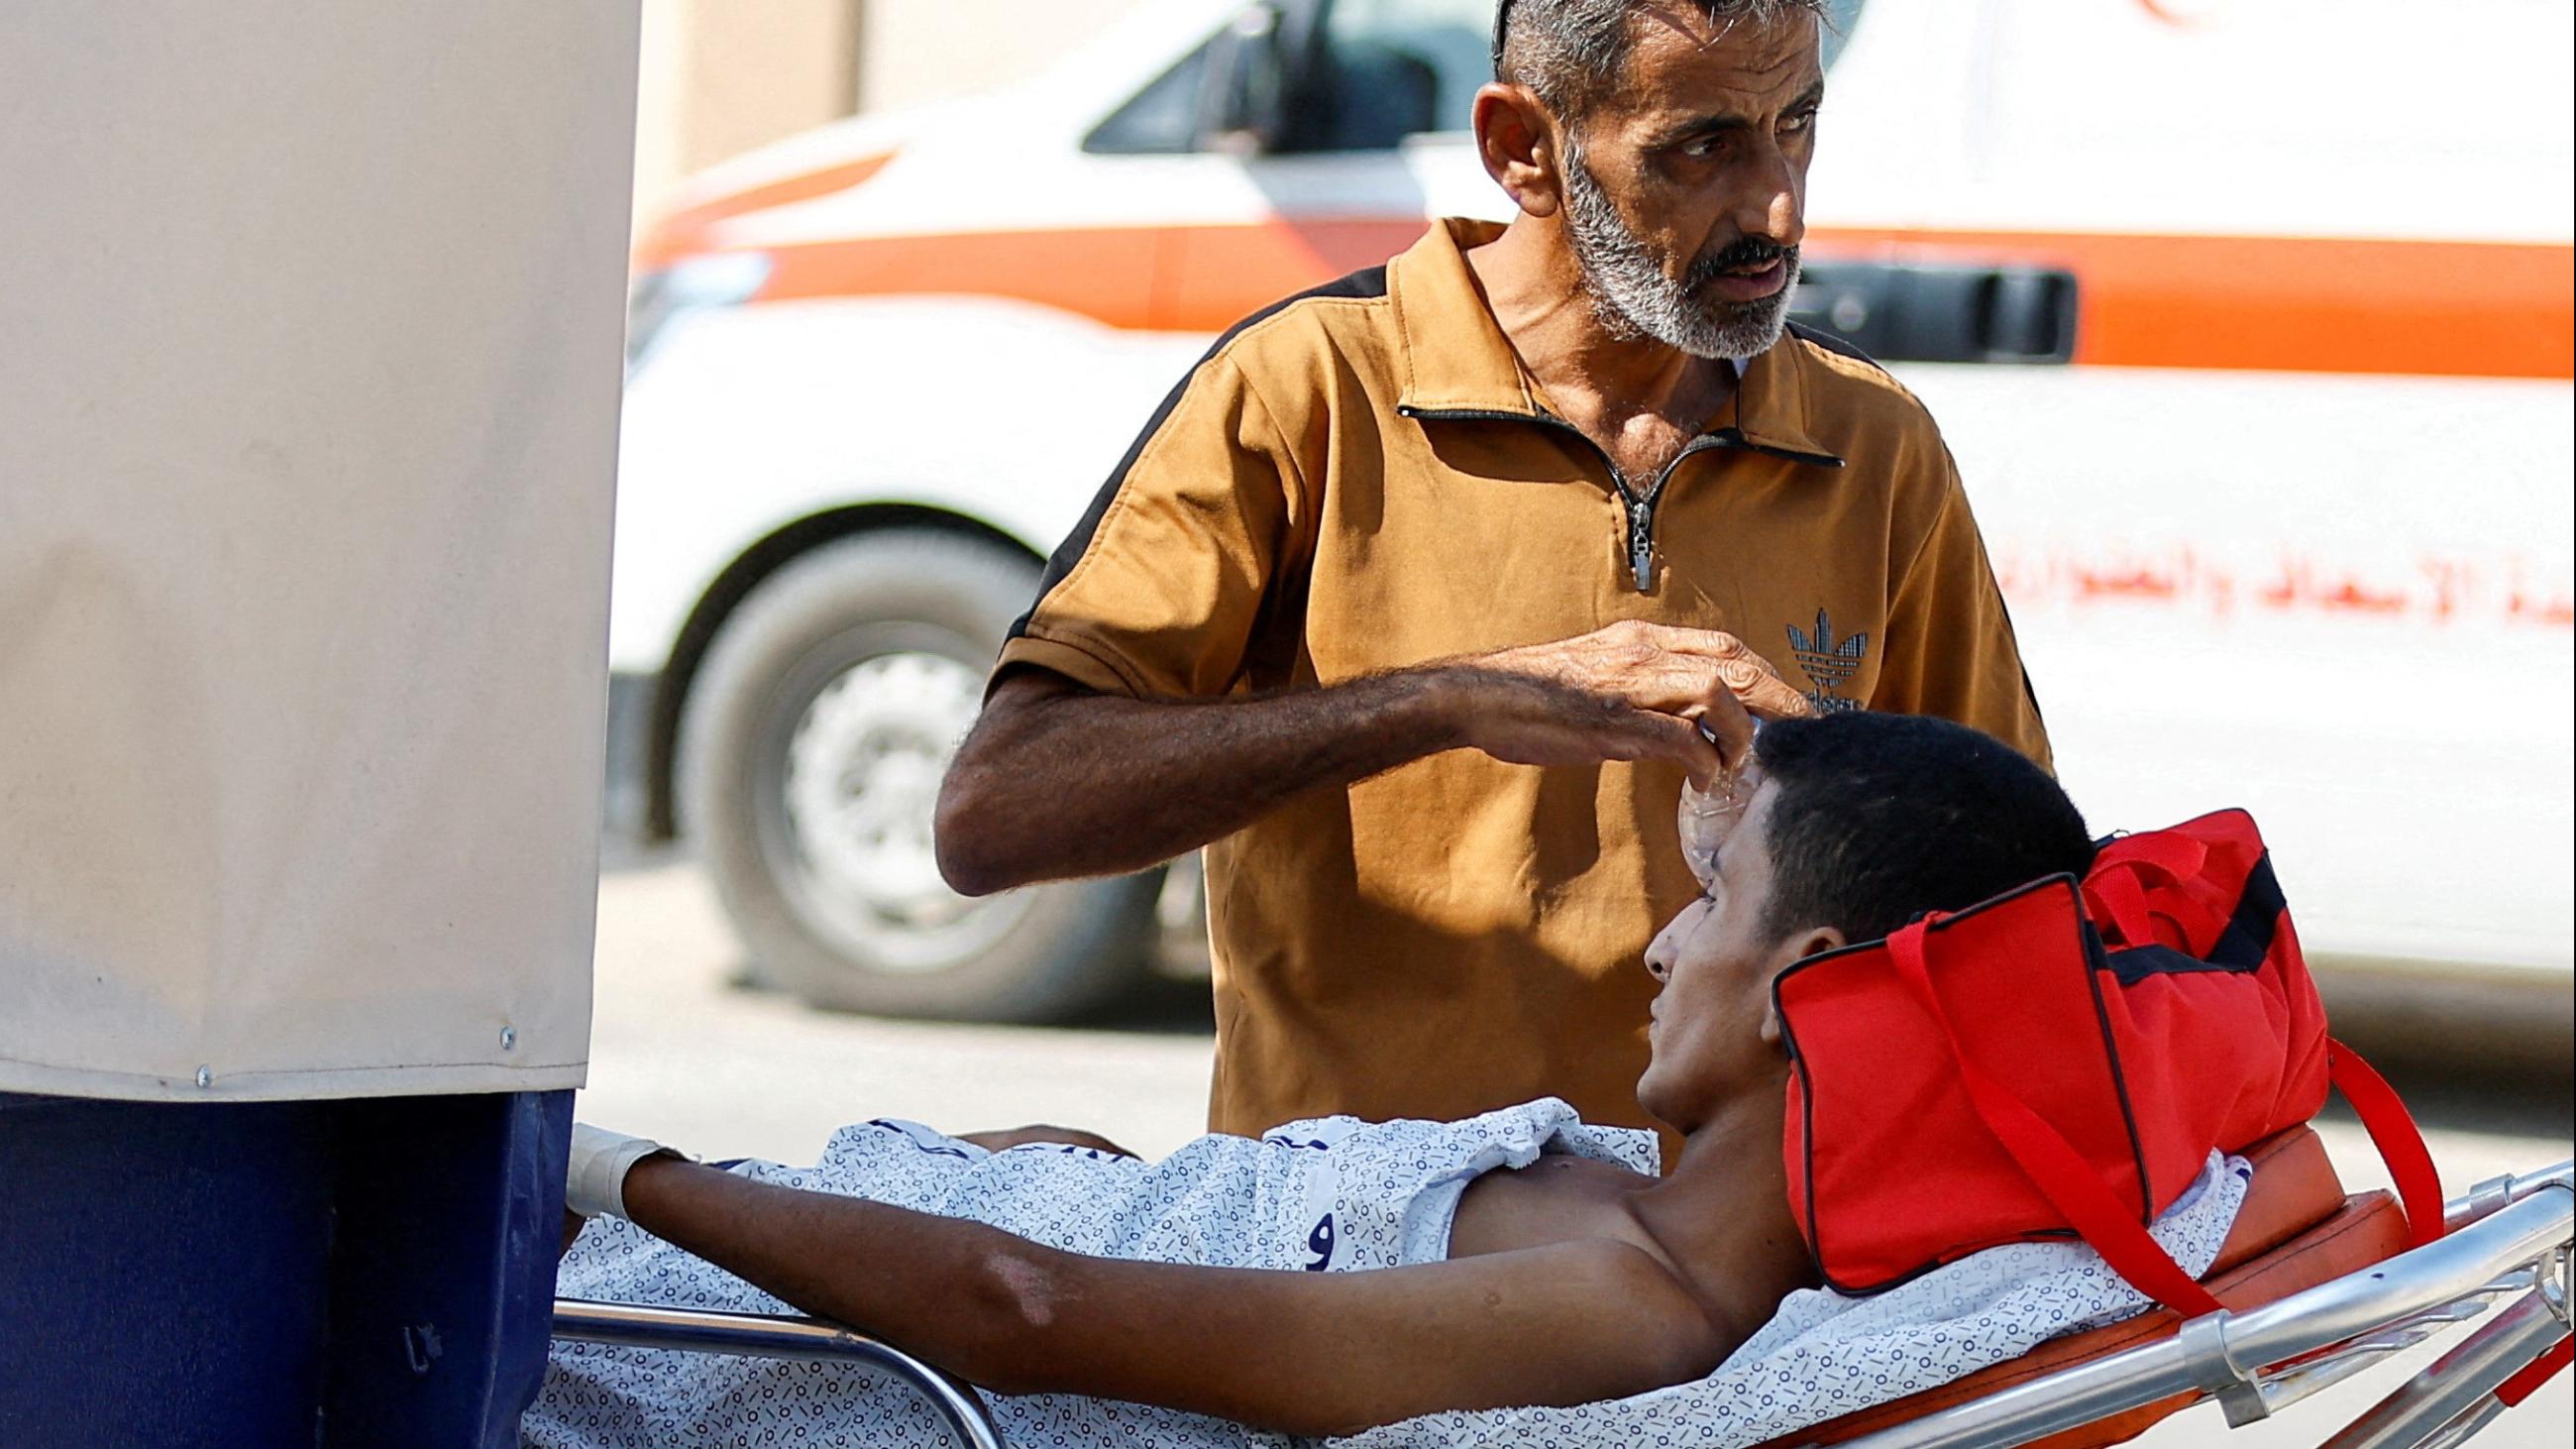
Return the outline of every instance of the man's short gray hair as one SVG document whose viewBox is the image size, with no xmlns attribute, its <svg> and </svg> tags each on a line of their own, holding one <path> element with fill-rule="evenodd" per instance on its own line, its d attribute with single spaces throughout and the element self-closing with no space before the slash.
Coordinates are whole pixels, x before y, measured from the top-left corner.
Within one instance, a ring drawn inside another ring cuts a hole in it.
<svg viewBox="0 0 2576 1449">
<path fill-rule="evenodd" d="M 1578 121 L 1616 85 L 1633 40 L 1632 18 L 1646 6 L 1646 0 L 1499 0 L 1493 49 L 1497 80 L 1527 86 L 1564 122 Z M 1712 21 L 1727 25 L 1748 21 L 1761 26 L 1798 13 L 1813 15 L 1821 26 L 1832 22 L 1827 0 L 1668 0 L 1672 3 L 1693 5 Z"/>
</svg>

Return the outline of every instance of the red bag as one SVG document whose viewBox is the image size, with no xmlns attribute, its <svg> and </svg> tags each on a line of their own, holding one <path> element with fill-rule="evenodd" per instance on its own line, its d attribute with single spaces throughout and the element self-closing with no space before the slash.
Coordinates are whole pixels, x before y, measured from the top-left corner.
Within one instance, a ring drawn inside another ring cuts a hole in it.
<svg viewBox="0 0 2576 1449">
<path fill-rule="evenodd" d="M 1886 938 L 1809 958 L 1781 973 L 1772 995 L 1792 1061 L 1785 1138 L 1791 1205 L 1828 1284 L 1848 1294 L 1878 1291 L 1987 1246 L 2073 1236 L 2092 1244 L 2132 1285 L 2189 1316 L 2222 1306 L 2157 1247 L 2144 1228 L 2195 1180 L 2212 1149 L 2235 1150 L 2314 1117 L 2331 1081 L 2353 1102 L 2400 1185 L 2414 1243 L 2439 1236 L 2443 1203 L 2428 1154 L 2398 1099 L 2367 1065 L 2333 1042 L 2259 833 L 2244 811 L 2222 811 L 2170 829 L 2109 841 L 2084 880 L 2058 874 L 1956 914 L 1936 913 Z"/>
</svg>

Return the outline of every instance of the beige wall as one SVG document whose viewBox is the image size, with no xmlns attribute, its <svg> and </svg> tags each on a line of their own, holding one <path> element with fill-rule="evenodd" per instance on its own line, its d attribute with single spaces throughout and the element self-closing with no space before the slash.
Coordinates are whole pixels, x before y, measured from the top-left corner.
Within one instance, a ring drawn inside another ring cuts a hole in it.
<svg viewBox="0 0 2576 1449">
<path fill-rule="evenodd" d="M 643 0 L 636 184 L 638 218 L 657 211 L 673 186 L 687 175 L 759 145 L 852 113 L 900 108 L 1000 86 L 1036 73 L 1141 0 Z"/>
<path fill-rule="evenodd" d="M 770 141 L 851 113 L 856 101 L 861 0 L 643 0 L 638 112 L 636 201 L 639 215 L 650 215 L 675 183 L 691 173 Z M 941 0 L 897 0 L 905 4 L 936 5 Z"/>
</svg>

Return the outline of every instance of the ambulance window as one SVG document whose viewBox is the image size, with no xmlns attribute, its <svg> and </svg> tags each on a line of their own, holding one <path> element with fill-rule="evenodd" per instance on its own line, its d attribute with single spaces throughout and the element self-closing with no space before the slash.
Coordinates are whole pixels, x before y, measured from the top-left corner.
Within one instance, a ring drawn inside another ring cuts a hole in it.
<svg viewBox="0 0 2576 1449">
<path fill-rule="evenodd" d="M 1493 0 L 1334 0 L 1328 11 L 1308 104 L 1301 108 L 1294 150 L 1341 151 L 1391 148 L 1413 133 L 1469 130 L 1473 93 L 1493 77 L 1490 53 Z"/>
<path fill-rule="evenodd" d="M 1214 41 L 1195 49 L 1094 129 L 1083 143 L 1083 150 L 1096 153 L 1127 154 L 1185 153 L 1197 149 L 1205 88 Z"/>
</svg>

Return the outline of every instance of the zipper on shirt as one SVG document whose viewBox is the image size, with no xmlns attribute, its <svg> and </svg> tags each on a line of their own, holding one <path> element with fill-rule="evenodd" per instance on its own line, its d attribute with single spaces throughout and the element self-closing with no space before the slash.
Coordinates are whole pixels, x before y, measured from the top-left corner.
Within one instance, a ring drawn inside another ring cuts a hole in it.
<svg viewBox="0 0 2576 1449">
<path fill-rule="evenodd" d="M 1643 594 L 1652 592 L 1655 515 L 1666 485 L 1681 463 L 1695 453 L 1720 448 L 1760 452 L 1812 464 L 1841 466 L 1841 459 L 1755 445 L 1730 426 L 1696 436 L 1662 468 L 1642 495 L 1632 487 L 1628 478 L 1597 442 L 1565 418 L 1547 412 L 1523 413 L 1500 410 L 1462 409 L 1423 409 L 1399 405 L 1398 415 L 1419 420 L 1532 422 L 1555 428 L 1577 438 L 1600 458 L 1613 483 L 1623 511 L 1625 552 L 1636 591 Z"/>
<path fill-rule="evenodd" d="M 1647 492 L 1628 506 L 1629 557 L 1636 590 L 1642 594 L 1650 592 L 1653 578 L 1653 529 L 1656 509 L 1671 477 L 1683 461 L 1696 453 L 1716 448 L 1742 448 L 1742 440 L 1721 432 L 1701 434 L 1684 446 L 1658 473 Z M 1624 501 L 1627 493 L 1625 482 L 1620 480 Z M 1620 478 L 1614 466 L 1613 479 Z"/>
</svg>

